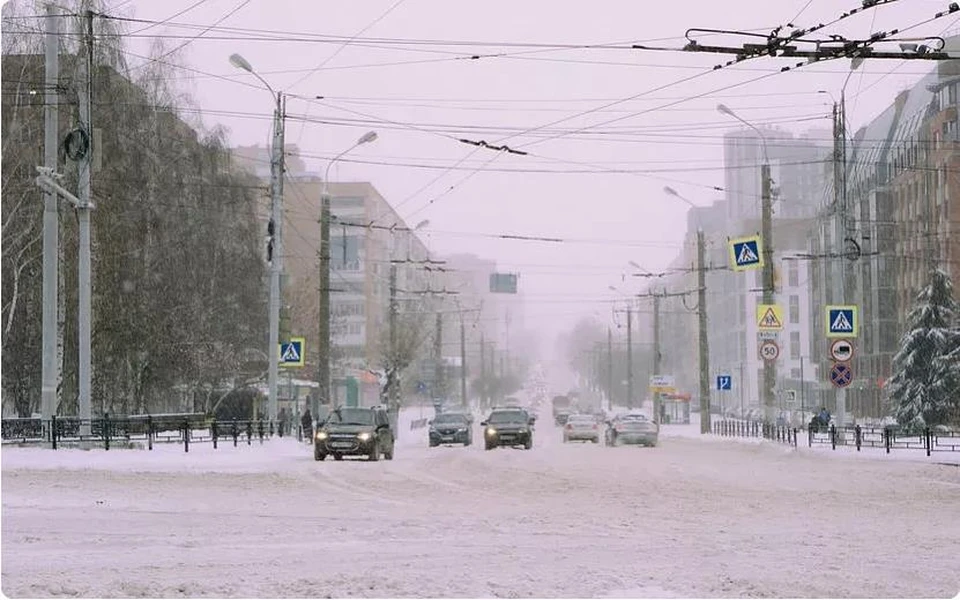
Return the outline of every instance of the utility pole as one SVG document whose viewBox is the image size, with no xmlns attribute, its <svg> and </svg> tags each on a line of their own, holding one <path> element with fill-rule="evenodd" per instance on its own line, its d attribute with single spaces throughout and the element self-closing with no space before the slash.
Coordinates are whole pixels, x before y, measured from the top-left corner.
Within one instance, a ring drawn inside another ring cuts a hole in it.
<svg viewBox="0 0 960 600">
<path fill-rule="evenodd" d="M 397 265 L 391 262 L 389 274 L 389 312 L 388 317 L 390 358 L 388 362 L 388 380 L 390 409 L 398 419 L 399 408 L 399 388 L 397 362 L 397 335 L 396 326 L 398 307 L 396 295 L 397 291 Z"/>
<path fill-rule="evenodd" d="M 661 375 L 660 329 L 660 303 L 661 297 L 658 293 L 654 292 L 653 299 L 654 324 L 653 375 Z M 653 421 L 659 425 L 660 419 L 661 409 L 660 405 L 661 401 L 660 391 L 656 390 L 653 396 Z"/>
<path fill-rule="evenodd" d="M 462 404 L 465 410 L 469 407 L 467 395 L 467 372 L 466 349 L 466 345 L 465 326 L 462 311 L 460 314 L 460 345 L 461 371 L 460 375 L 461 399 Z"/>
<path fill-rule="evenodd" d="M 701 434 L 711 433 L 710 392 L 708 329 L 706 295 L 706 256 L 704 233 L 702 229 L 698 229 L 697 237 L 698 271 L 698 311 L 699 333 L 700 393 L 700 410 Z"/>
<path fill-rule="evenodd" d="M 276 95 L 276 107 L 274 113 L 271 166 L 271 214 L 269 228 L 270 243 L 268 255 L 270 262 L 269 334 L 268 350 L 269 354 L 267 417 L 271 421 L 276 421 L 278 402 L 279 339 L 279 318 L 281 299 L 281 276 L 283 265 L 283 210 L 282 206 L 284 161 L 284 97 L 279 91 Z M 320 387 L 320 393 L 324 393 L 324 388 Z"/>
<path fill-rule="evenodd" d="M 41 421 L 46 424 L 57 411 L 57 382 L 58 378 L 57 337 L 59 214 L 57 193 L 51 189 L 44 192 L 43 241 L 42 321 Z M 44 166 L 51 172 L 56 172 L 58 164 L 59 92 L 59 35 L 60 19 L 55 4 L 46 4 L 45 69 L 45 97 L 44 112 L 45 126 L 44 149 Z"/>
<path fill-rule="evenodd" d="M 442 314 L 439 310 L 436 315 L 436 329 L 434 349 L 435 365 L 434 399 L 445 397 L 445 389 L 443 356 L 442 345 L 443 347 L 442 334 Z"/>
<path fill-rule="evenodd" d="M 834 223 L 835 227 L 834 240 L 834 247 L 836 258 L 836 262 L 832 270 L 834 275 L 834 289 L 837 290 L 838 304 L 846 304 L 846 267 L 844 255 L 844 239 L 846 235 L 846 176 L 847 166 L 846 162 L 845 107 L 845 87 L 841 91 L 841 98 L 839 110 L 834 106 L 834 136 L 836 159 L 834 163 L 834 192 L 835 210 Z M 839 427 L 845 425 L 846 402 L 846 387 L 835 388 L 836 410 L 836 420 Z"/>
<path fill-rule="evenodd" d="M 627 310 L 627 396 L 627 406 L 629 410 L 634 407 L 633 384 L 633 372 L 632 349 L 632 308 L 628 303 Z"/>
<path fill-rule="evenodd" d="M 613 357 L 612 330 L 608 325 L 607 346 L 607 372 L 608 392 L 607 403 L 609 412 L 613 412 L 613 392 L 614 388 L 613 369 Z"/>
<path fill-rule="evenodd" d="M 762 230 L 763 258 L 764 262 L 762 273 L 763 283 L 762 300 L 763 304 L 775 304 L 774 261 L 774 245 L 772 221 L 772 192 L 771 169 L 766 153 L 764 153 L 764 162 L 761 169 L 762 187 Z M 764 360 L 763 371 L 763 388 L 761 396 L 763 400 L 765 409 L 764 413 L 765 421 L 770 422 L 774 421 L 775 403 L 775 390 L 777 375 L 776 361 Z"/>
<path fill-rule="evenodd" d="M 93 61 L 93 12 L 86 9 L 83 13 L 83 40 L 80 51 L 82 55 L 79 65 L 78 85 L 80 130 L 86 139 L 86 149 L 78 164 L 78 204 L 79 236 L 78 271 L 79 284 L 78 297 L 78 332 L 79 336 L 78 391 L 79 417 L 81 421 L 81 436 L 89 436 L 91 431 L 91 331 L 92 327 L 91 308 L 91 214 L 91 179 L 93 147 L 92 104 L 91 96 Z"/>
<path fill-rule="evenodd" d="M 481 410 L 486 410 L 487 394 L 487 386 L 488 386 L 486 370 L 486 347 L 484 334 L 481 330 L 480 341 L 480 358 L 481 362 L 480 367 L 481 394 L 480 395 Z"/>
<path fill-rule="evenodd" d="M 318 371 L 318 393 L 312 402 L 312 411 L 314 415 L 318 414 L 320 401 L 322 397 L 325 403 L 329 401 L 330 381 L 330 353 L 331 349 L 330 294 L 330 197 L 328 193 L 322 193 L 321 198 L 320 231 L 320 239 L 319 302 Z"/>
</svg>

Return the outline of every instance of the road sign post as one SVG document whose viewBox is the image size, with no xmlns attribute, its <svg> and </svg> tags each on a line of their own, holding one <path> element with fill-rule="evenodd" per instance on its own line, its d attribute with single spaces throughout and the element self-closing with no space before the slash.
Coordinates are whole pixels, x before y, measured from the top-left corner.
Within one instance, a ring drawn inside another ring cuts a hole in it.
<svg viewBox="0 0 960 600">
<path fill-rule="evenodd" d="M 280 366 L 291 367 L 303 367 L 305 363 L 304 356 L 305 342 L 305 338 L 301 337 L 291 337 L 288 341 L 279 343 L 279 362 Z"/>
<path fill-rule="evenodd" d="M 756 235 L 729 240 L 729 247 L 731 262 L 731 267 L 736 271 L 742 271 L 760 268 L 764 266 L 762 254 L 760 251 L 761 243 L 761 236 Z"/>
<path fill-rule="evenodd" d="M 858 319 L 858 307 L 855 305 L 833 305 L 826 307 L 826 324 L 827 330 L 825 335 L 829 338 L 856 338 L 858 335 L 859 324 Z"/>
<path fill-rule="evenodd" d="M 775 341 L 769 340 L 761 342 L 759 350 L 760 357 L 765 361 L 772 362 L 778 360 L 780 353 L 780 347 Z"/>
</svg>

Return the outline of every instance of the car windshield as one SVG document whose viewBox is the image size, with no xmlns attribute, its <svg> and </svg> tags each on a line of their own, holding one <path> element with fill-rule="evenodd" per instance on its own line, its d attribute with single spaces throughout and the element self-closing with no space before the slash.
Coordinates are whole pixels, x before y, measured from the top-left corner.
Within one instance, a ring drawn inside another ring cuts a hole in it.
<svg viewBox="0 0 960 600">
<path fill-rule="evenodd" d="M 367 409 L 353 408 L 343 408 L 334 411 L 330 414 L 329 423 L 348 425 L 374 425 L 374 420 L 373 411 Z"/>
<path fill-rule="evenodd" d="M 467 421 L 466 420 L 465 416 L 458 414 L 441 414 L 434 418 L 434 424 L 461 424 Z"/>
<path fill-rule="evenodd" d="M 644 422 L 648 420 L 645 415 L 635 414 L 625 415 L 619 418 L 621 421 L 630 422 Z"/>
<path fill-rule="evenodd" d="M 574 415 L 569 418 L 568 422 L 591 423 L 596 421 L 595 417 L 588 415 Z"/>
<path fill-rule="evenodd" d="M 505 411 L 501 412 L 493 412 L 488 420 L 490 424 L 513 423 L 526 423 L 528 419 L 526 413 L 519 411 Z"/>
</svg>

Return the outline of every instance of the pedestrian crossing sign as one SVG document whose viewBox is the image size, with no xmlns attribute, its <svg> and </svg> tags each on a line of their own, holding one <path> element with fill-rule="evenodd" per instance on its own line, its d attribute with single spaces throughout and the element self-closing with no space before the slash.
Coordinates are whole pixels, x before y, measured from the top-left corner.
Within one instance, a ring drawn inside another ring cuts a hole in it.
<svg viewBox="0 0 960 600">
<path fill-rule="evenodd" d="M 295 337 L 279 344 L 279 362 L 280 366 L 302 367 L 305 363 L 304 358 L 304 354 L 305 338 L 301 337 Z"/>
<path fill-rule="evenodd" d="M 783 317 L 782 306 L 775 304 L 757 304 L 757 326 L 759 331 L 779 331 L 783 329 Z"/>
<path fill-rule="evenodd" d="M 752 236 L 734 239 L 729 240 L 729 245 L 732 270 L 738 271 L 742 271 L 764 267 L 761 250 L 761 235 Z"/>
<path fill-rule="evenodd" d="M 828 338 L 835 337 L 857 337 L 858 333 L 858 307 L 855 305 L 835 305 L 826 307 L 826 322 L 827 330 L 826 335 Z"/>
</svg>

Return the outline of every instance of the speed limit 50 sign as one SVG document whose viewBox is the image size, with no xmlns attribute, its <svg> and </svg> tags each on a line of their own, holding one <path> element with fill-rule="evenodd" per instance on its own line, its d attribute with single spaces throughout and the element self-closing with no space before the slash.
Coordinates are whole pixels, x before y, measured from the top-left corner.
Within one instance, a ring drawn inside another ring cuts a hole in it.
<svg viewBox="0 0 960 600">
<path fill-rule="evenodd" d="M 761 343 L 759 347 L 759 352 L 760 358 L 766 361 L 775 361 L 779 358 L 780 352 L 780 347 L 775 341 L 767 340 Z"/>
</svg>

